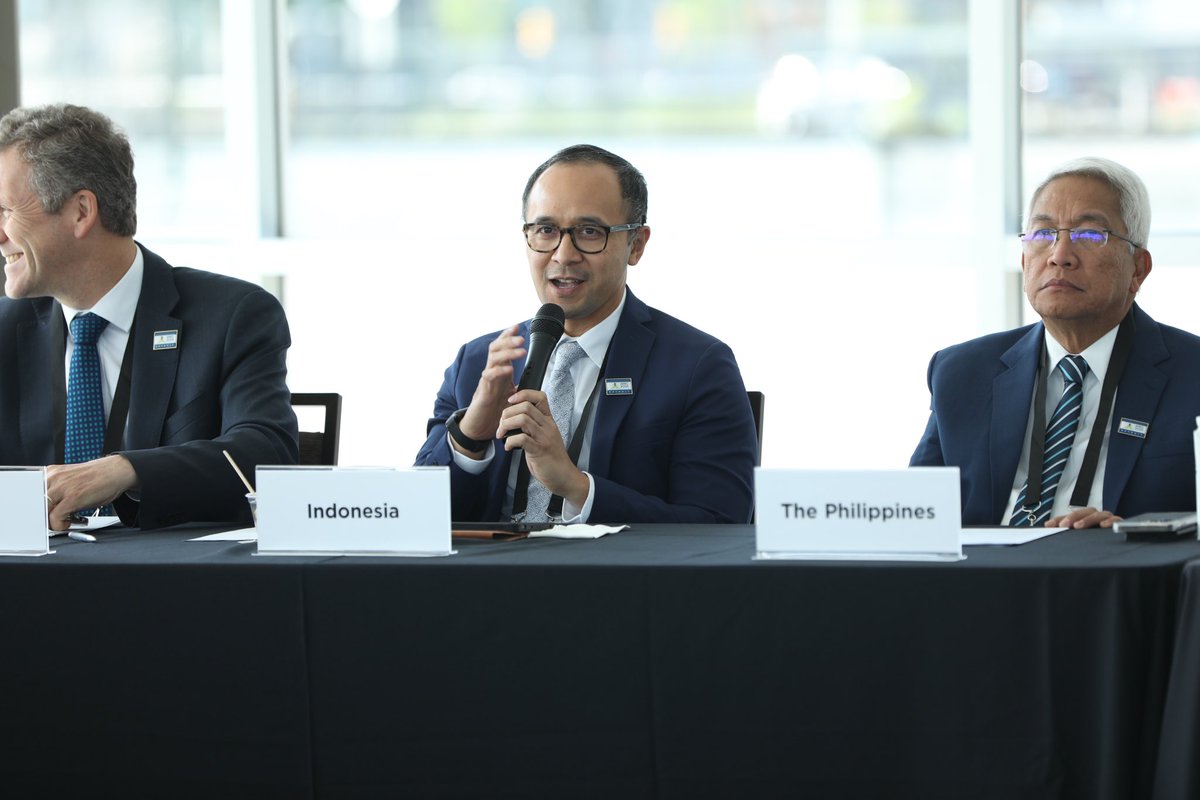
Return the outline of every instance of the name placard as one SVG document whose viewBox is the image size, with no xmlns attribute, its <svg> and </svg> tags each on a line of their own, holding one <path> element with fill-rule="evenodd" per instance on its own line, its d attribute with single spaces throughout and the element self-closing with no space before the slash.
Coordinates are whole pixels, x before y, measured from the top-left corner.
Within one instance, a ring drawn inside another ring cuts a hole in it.
<svg viewBox="0 0 1200 800">
<path fill-rule="evenodd" d="M 757 558 L 785 559 L 956 560 L 964 559 L 960 542 L 961 520 L 959 471 L 954 467 L 924 467 L 899 470 L 798 470 L 756 468 L 756 494 Z"/>
<path fill-rule="evenodd" d="M 292 467 L 259 466 L 256 471 L 257 519 L 257 553 L 261 555 L 331 555 L 440 556 L 451 554 L 451 514 L 449 472 L 448 467 L 378 468 Z"/>
<path fill-rule="evenodd" d="M 50 553 L 46 494 L 45 467 L 0 467 L 0 506 L 5 512 L 5 522 L 0 528 L 0 555 L 13 556 L 40 556 Z"/>
</svg>

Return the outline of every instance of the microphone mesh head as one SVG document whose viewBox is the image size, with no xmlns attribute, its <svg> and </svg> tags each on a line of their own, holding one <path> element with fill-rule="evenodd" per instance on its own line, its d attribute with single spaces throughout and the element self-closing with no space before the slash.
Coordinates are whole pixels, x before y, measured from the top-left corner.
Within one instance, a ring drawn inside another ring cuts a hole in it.
<svg viewBox="0 0 1200 800">
<path fill-rule="evenodd" d="M 530 322 L 530 334 L 548 333 L 556 337 L 562 334 L 565 322 L 565 313 L 559 305 L 552 303 L 545 303 Z"/>
</svg>

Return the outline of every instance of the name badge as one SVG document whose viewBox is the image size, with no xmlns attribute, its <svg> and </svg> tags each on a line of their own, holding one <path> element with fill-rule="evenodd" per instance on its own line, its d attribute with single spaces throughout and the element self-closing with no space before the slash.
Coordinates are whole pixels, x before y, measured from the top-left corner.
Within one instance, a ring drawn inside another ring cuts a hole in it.
<svg viewBox="0 0 1200 800">
<path fill-rule="evenodd" d="M 1149 425 L 1148 423 L 1126 418 L 1121 418 L 1118 429 L 1118 433 L 1138 438 L 1145 439 L 1147 435 Z"/>
<path fill-rule="evenodd" d="M 757 558 L 771 559 L 962 560 L 959 470 L 955 467 L 925 467 L 900 470 L 799 470 L 755 468 Z"/>
<path fill-rule="evenodd" d="M 49 542 L 48 515 L 44 467 L 0 467 L 0 505 L 5 511 L 4 525 L 0 527 L 0 555 L 13 556 L 39 556 L 51 553 Z"/>
<path fill-rule="evenodd" d="M 605 389 L 606 395 L 633 395 L 632 378 L 605 378 Z"/>
<path fill-rule="evenodd" d="M 176 349 L 178 344 L 178 330 L 171 330 L 167 331 L 155 331 L 153 334 L 153 350 L 159 350 Z"/>
<path fill-rule="evenodd" d="M 449 467 L 416 467 L 404 469 L 283 466 L 259 466 L 256 471 L 257 555 L 320 555 L 442 556 L 451 554 L 451 515 Z"/>
</svg>

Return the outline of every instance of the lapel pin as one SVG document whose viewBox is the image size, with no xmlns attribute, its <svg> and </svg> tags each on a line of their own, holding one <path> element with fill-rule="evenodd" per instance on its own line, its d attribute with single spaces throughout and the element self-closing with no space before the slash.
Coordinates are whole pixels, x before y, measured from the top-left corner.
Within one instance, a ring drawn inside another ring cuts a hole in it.
<svg viewBox="0 0 1200 800">
<path fill-rule="evenodd" d="M 163 331 L 155 331 L 153 335 L 153 350 L 157 351 L 160 350 L 177 349 L 179 330 L 165 330 Z"/>
<path fill-rule="evenodd" d="M 605 378 L 605 393 L 610 396 L 633 395 L 632 378 Z"/>
<path fill-rule="evenodd" d="M 1122 417 L 1119 424 L 1118 433 L 1137 438 L 1144 439 L 1146 438 L 1149 426 L 1148 423 Z"/>
</svg>

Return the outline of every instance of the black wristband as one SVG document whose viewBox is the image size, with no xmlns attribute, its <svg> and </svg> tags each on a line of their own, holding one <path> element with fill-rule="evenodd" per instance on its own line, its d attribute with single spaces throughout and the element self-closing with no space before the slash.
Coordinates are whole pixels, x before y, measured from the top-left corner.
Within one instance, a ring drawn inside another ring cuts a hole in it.
<svg viewBox="0 0 1200 800">
<path fill-rule="evenodd" d="M 459 426 L 459 420 L 466 412 L 465 408 L 452 414 L 446 423 L 446 429 L 450 436 L 459 446 L 472 453 L 479 453 L 485 451 L 490 440 L 479 440 L 471 438 L 462 432 Z"/>
</svg>

